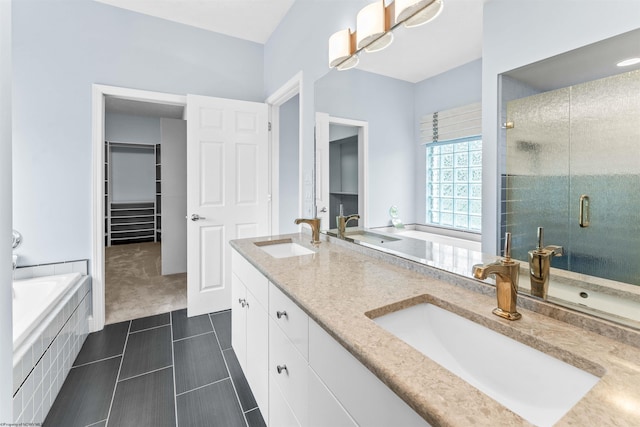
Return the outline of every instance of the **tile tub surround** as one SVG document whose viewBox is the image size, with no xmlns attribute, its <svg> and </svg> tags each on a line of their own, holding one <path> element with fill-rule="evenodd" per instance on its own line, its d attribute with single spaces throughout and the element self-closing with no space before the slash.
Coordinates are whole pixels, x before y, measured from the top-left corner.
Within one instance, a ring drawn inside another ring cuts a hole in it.
<svg viewBox="0 0 640 427">
<path fill-rule="evenodd" d="M 257 427 L 265 424 L 247 382 L 231 347 L 231 311 L 225 311 L 187 318 L 185 309 L 108 325 L 103 330 L 89 335 L 43 426 L 83 427 L 88 426 L 179 426 L 183 427 L 209 425 Z"/>
<path fill-rule="evenodd" d="M 88 322 L 91 312 L 91 282 L 89 276 L 83 276 L 71 289 L 69 293 L 50 314 L 42 325 L 36 329 L 14 353 L 13 384 L 13 415 L 15 423 L 41 423 L 49 410 L 69 372 L 72 363 L 79 351 L 88 333 Z"/>
<path fill-rule="evenodd" d="M 434 303 L 600 377 L 600 381 L 556 425 L 640 425 L 640 349 L 628 342 L 640 342 L 640 332 L 527 297 L 519 297 L 521 320 L 512 323 L 490 313 L 496 304 L 494 288 L 489 285 L 394 257 L 346 242 L 337 242 L 325 237 L 313 255 L 280 259 L 272 258 L 252 243 L 266 238 L 235 240 L 230 243 L 237 250 L 368 368 L 432 425 L 529 425 L 526 421 L 468 384 L 374 323 L 369 316 L 374 317 L 417 303 L 427 301 Z M 307 234 L 293 234 L 284 236 L 272 236 L 271 239 L 292 238 L 294 242 L 310 248 Z M 589 323 L 591 329 L 601 326 L 598 334 L 580 327 L 580 323 Z M 556 319 L 535 311 L 553 313 Z M 602 335 L 611 332 L 612 338 Z"/>
</svg>

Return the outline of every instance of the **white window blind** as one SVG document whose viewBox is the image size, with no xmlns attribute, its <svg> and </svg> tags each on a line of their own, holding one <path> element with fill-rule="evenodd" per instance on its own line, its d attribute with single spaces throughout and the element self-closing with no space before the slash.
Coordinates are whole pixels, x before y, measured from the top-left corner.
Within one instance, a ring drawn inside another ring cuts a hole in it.
<svg viewBox="0 0 640 427">
<path fill-rule="evenodd" d="M 482 116 L 480 103 L 475 103 L 452 109 L 438 112 L 423 116 L 420 126 L 421 134 L 421 143 L 428 144 L 475 137 L 481 135 L 481 126 Z"/>
<path fill-rule="evenodd" d="M 477 233 L 481 231 L 482 161 L 481 110 L 480 102 L 450 110 L 435 113 L 424 116 L 421 122 L 421 142 L 426 146 L 426 173 L 427 191 L 426 198 L 426 223 L 434 225 Z"/>
</svg>

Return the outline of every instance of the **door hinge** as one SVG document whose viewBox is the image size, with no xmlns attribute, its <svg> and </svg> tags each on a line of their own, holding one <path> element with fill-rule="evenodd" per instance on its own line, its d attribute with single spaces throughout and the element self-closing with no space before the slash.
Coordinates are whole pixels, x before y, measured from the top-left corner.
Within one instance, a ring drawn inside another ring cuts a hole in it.
<svg viewBox="0 0 640 427">
<path fill-rule="evenodd" d="M 271 131 L 272 129 L 272 123 L 270 122 L 268 122 L 268 131 Z"/>
</svg>

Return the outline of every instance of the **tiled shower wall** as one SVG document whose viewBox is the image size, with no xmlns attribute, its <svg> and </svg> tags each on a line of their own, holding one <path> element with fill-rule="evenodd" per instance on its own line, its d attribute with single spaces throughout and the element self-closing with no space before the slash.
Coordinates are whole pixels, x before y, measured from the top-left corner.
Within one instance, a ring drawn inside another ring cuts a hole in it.
<svg viewBox="0 0 640 427">
<path fill-rule="evenodd" d="M 66 273 L 75 271 L 85 274 L 75 286 L 75 292 L 62 300 L 60 305 L 54 309 L 54 317 L 22 355 L 14 356 L 13 381 L 13 418 L 16 423 L 42 423 L 57 395 L 88 333 L 88 320 L 92 310 L 91 278 L 87 276 L 87 261 L 77 261 L 73 263 L 53 264 L 43 266 L 22 268 L 17 271 L 22 278 L 49 275 L 49 270 L 57 269 Z M 65 271 L 70 267 L 74 270 Z"/>
<path fill-rule="evenodd" d="M 552 259 L 552 266 L 591 275 L 640 285 L 640 267 L 636 258 L 640 248 L 640 222 L 636 219 L 640 206 L 640 127 L 638 123 L 640 111 L 640 70 L 526 97 L 508 102 L 505 120 L 514 122 L 514 128 L 506 130 L 507 149 L 506 170 L 502 180 L 503 231 L 511 231 L 513 236 L 513 257 L 526 261 L 528 251 L 536 248 L 536 233 L 538 225 L 545 228 L 545 245 L 562 245 L 566 250 L 565 256 Z M 582 228 L 579 224 L 579 207 L 581 194 L 590 197 L 590 226 Z"/>
</svg>

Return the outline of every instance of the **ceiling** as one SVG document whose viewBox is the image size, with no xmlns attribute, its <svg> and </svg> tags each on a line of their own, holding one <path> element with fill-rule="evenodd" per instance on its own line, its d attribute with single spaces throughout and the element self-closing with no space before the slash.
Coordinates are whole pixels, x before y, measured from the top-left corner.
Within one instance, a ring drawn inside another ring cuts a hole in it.
<svg viewBox="0 0 640 427">
<path fill-rule="evenodd" d="M 548 91 L 631 71 L 640 69 L 640 64 L 624 67 L 615 66 L 619 61 L 634 57 L 640 57 L 640 30 L 635 30 L 576 49 L 508 72 L 504 74 L 528 85 L 540 91 Z"/>
<path fill-rule="evenodd" d="M 95 0 L 99 2 L 203 29 L 263 44 L 265 43 L 293 4 L 295 0 Z"/>
<path fill-rule="evenodd" d="M 417 28 L 407 29 L 401 26 L 394 30 L 394 41 L 388 48 L 376 53 L 361 53 L 358 69 L 367 71 L 415 83 L 477 59 L 482 56 L 482 11 L 484 0 L 444 0 L 443 12 L 432 22 Z M 296 0 L 95 0 L 100 2 L 196 27 L 264 44 Z M 355 15 L 348 19 L 354 29 L 356 20 Z M 362 0 L 363 7 L 374 0 Z"/>
</svg>

